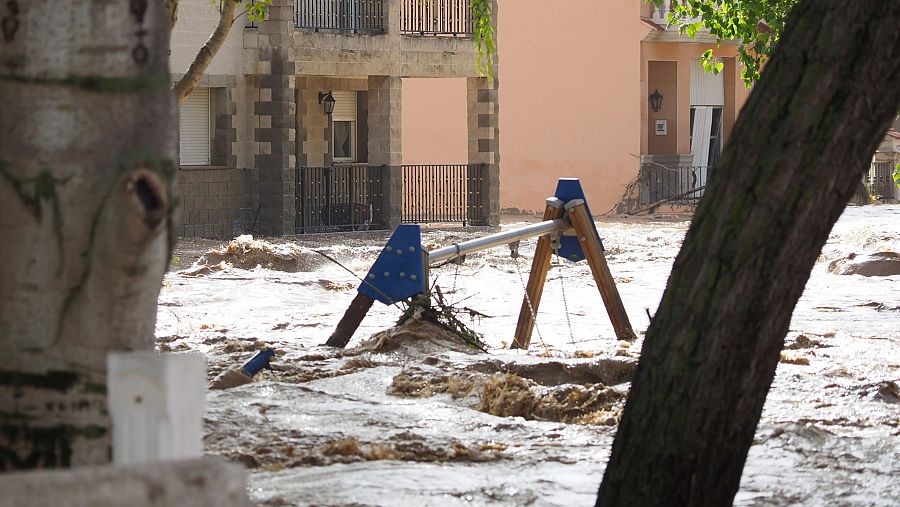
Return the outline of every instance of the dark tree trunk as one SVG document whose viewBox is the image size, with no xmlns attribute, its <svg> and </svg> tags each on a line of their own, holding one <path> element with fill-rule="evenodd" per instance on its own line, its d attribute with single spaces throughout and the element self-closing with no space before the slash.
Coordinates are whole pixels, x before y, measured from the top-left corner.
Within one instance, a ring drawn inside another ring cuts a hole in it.
<svg viewBox="0 0 900 507">
<path fill-rule="evenodd" d="M 677 258 L 660 307 L 646 335 L 641 358 L 599 493 L 597 506 L 726 506 L 732 503 L 794 309 L 826 238 L 857 186 L 877 144 L 900 105 L 900 3 L 892 0 L 801 1 L 789 18 L 786 32 L 745 107 Z"/>
</svg>

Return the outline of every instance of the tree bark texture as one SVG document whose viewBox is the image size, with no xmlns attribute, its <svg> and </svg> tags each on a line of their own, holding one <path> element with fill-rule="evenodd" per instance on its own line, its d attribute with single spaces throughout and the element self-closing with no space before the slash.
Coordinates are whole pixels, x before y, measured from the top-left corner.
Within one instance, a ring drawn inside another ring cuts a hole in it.
<svg viewBox="0 0 900 507">
<path fill-rule="evenodd" d="M 640 361 L 599 492 L 597 506 L 730 506 L 738 489 L 744 464 L 774 374 L 793 311 L 831 229 L 854 192 L 878 142 L 900 105 L 900 2 L 880 0 L 809 0 L 800 2 L 789 17 L 786 32 L 744 108 L 679 253 L 658 311 L 646 334 Z"/>
<path fill-rule="evenodd" d="M 167 32 L 171 37 L 171 33 L 177 21 L 178 10 L 179 4 L 179 0 L 164 0 L 165 14 Z"/>
<path fill-rule="evenodd" d="M 0 42 L 0 263 L 0 470 L 61 467 L 109 461 L 109 422 L 106 405 L 106 356 L 109 351 L 153 348 L 157 297 L 173 242 L 173 210 L 176 200 L 174 159 L 177 134 L 173 96 L 169 87 L 168 44 L 163 3 L 155 0 L 12 0 L 0 9 L 5 36 Z"/>
<path fill-rule="evenodd" d="M 182 99 L 189 96 L 199 82 L 213 58 L 225 42 L 234 22 L 234 16 L 238 0 L 221 0 L 220 15 L 218 23 L 214 31 L 198 52 L 184 76 L 175 84 L 174 89 L 177 98 Z"/>
</svg>

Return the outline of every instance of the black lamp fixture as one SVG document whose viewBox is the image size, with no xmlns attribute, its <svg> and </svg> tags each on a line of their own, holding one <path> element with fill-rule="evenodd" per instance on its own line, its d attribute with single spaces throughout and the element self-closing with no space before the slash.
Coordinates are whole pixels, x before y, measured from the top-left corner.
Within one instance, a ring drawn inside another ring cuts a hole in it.
<svg viewBox="0 0 900 507">
<path fill-rule="evenodd" d="M 324 110 L 325 114 L 330 116 L 334 112 L 335 100 L 331 92 L 320 92 L 318 97 L 320 105 L 324 102 Z"/>
<path fill-rule="evenodd" d="M 649 97 L 651 107 L 654 112 L 660 112 L 661 106 L 663 99 L 663 95 L 659 93 L 658 89 L 655 89 L 653 93 Z"/>
</svg>

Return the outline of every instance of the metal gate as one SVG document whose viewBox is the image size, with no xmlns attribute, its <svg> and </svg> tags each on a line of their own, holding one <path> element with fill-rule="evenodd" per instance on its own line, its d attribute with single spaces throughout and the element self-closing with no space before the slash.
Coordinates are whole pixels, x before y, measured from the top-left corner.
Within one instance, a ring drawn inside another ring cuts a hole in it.
<svg viewBox="0 0 900 507">
<path fill-rule="evenodd" d="M 483 200 L 481 194 L 483 186 L 483 164 L 458 164 L 454 165 L 401 165 L 402 177 L 402 223 L 460 223 L 464 225 L 486 225 L 486 214 L 482 207 Z"/>
<path fill-rule="evenodd" d="M 712 167 L 706 166 L 695 166 L 677 165 L 671 166 L 655 163 L 643 163 L 640 169 L 639 179 L 640 183 L 639 192 L 641 204 L 650 204 L 666 200 L 679 204 L 696 204 L 702 196 Z"/>
<path fill-rule="evenodd" d="M 895 185 L 892 178 L 892 174 L 895 166 L 891 161 L 873 161 L 865 177 L 865 182 L 867 189 L 871 195 L 878 199 L 892 199 Z"/>
<path fill-rule="evenodd" d="M 298 167 L 296 171 L 296 189 L 297 209 L 296 232 L 300 234 L 315 232 L 332 232 L 375 229 L 384 227 L 382 204 L 383 200 L 383 174 L 386 167 L 356 164 L 325 167 Z"/>
</svg>

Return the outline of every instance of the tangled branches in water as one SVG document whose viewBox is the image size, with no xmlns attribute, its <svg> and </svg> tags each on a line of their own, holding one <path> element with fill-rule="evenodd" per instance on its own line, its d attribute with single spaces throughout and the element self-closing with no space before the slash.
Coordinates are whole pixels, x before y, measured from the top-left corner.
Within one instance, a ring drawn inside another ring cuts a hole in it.
<svg viewBox="0 0 900 507">
<path fill-rule="evenodd" d="M 457 307 L 445 300 L 439 286 L 435 286 L 431 292 L 420 295 L 412 299 L 397 322 L 398 327 L 413 318 L 423 319 L 434 323 L 461 339 L 468 347 L 486 352 L 487 346 L 483 340 L 483 334 L 476 332 L 457 317 L 461 314 L 465 314 L 471 317 L 489 317 L 484 314 L 467 307 Z"/>
</svg>

